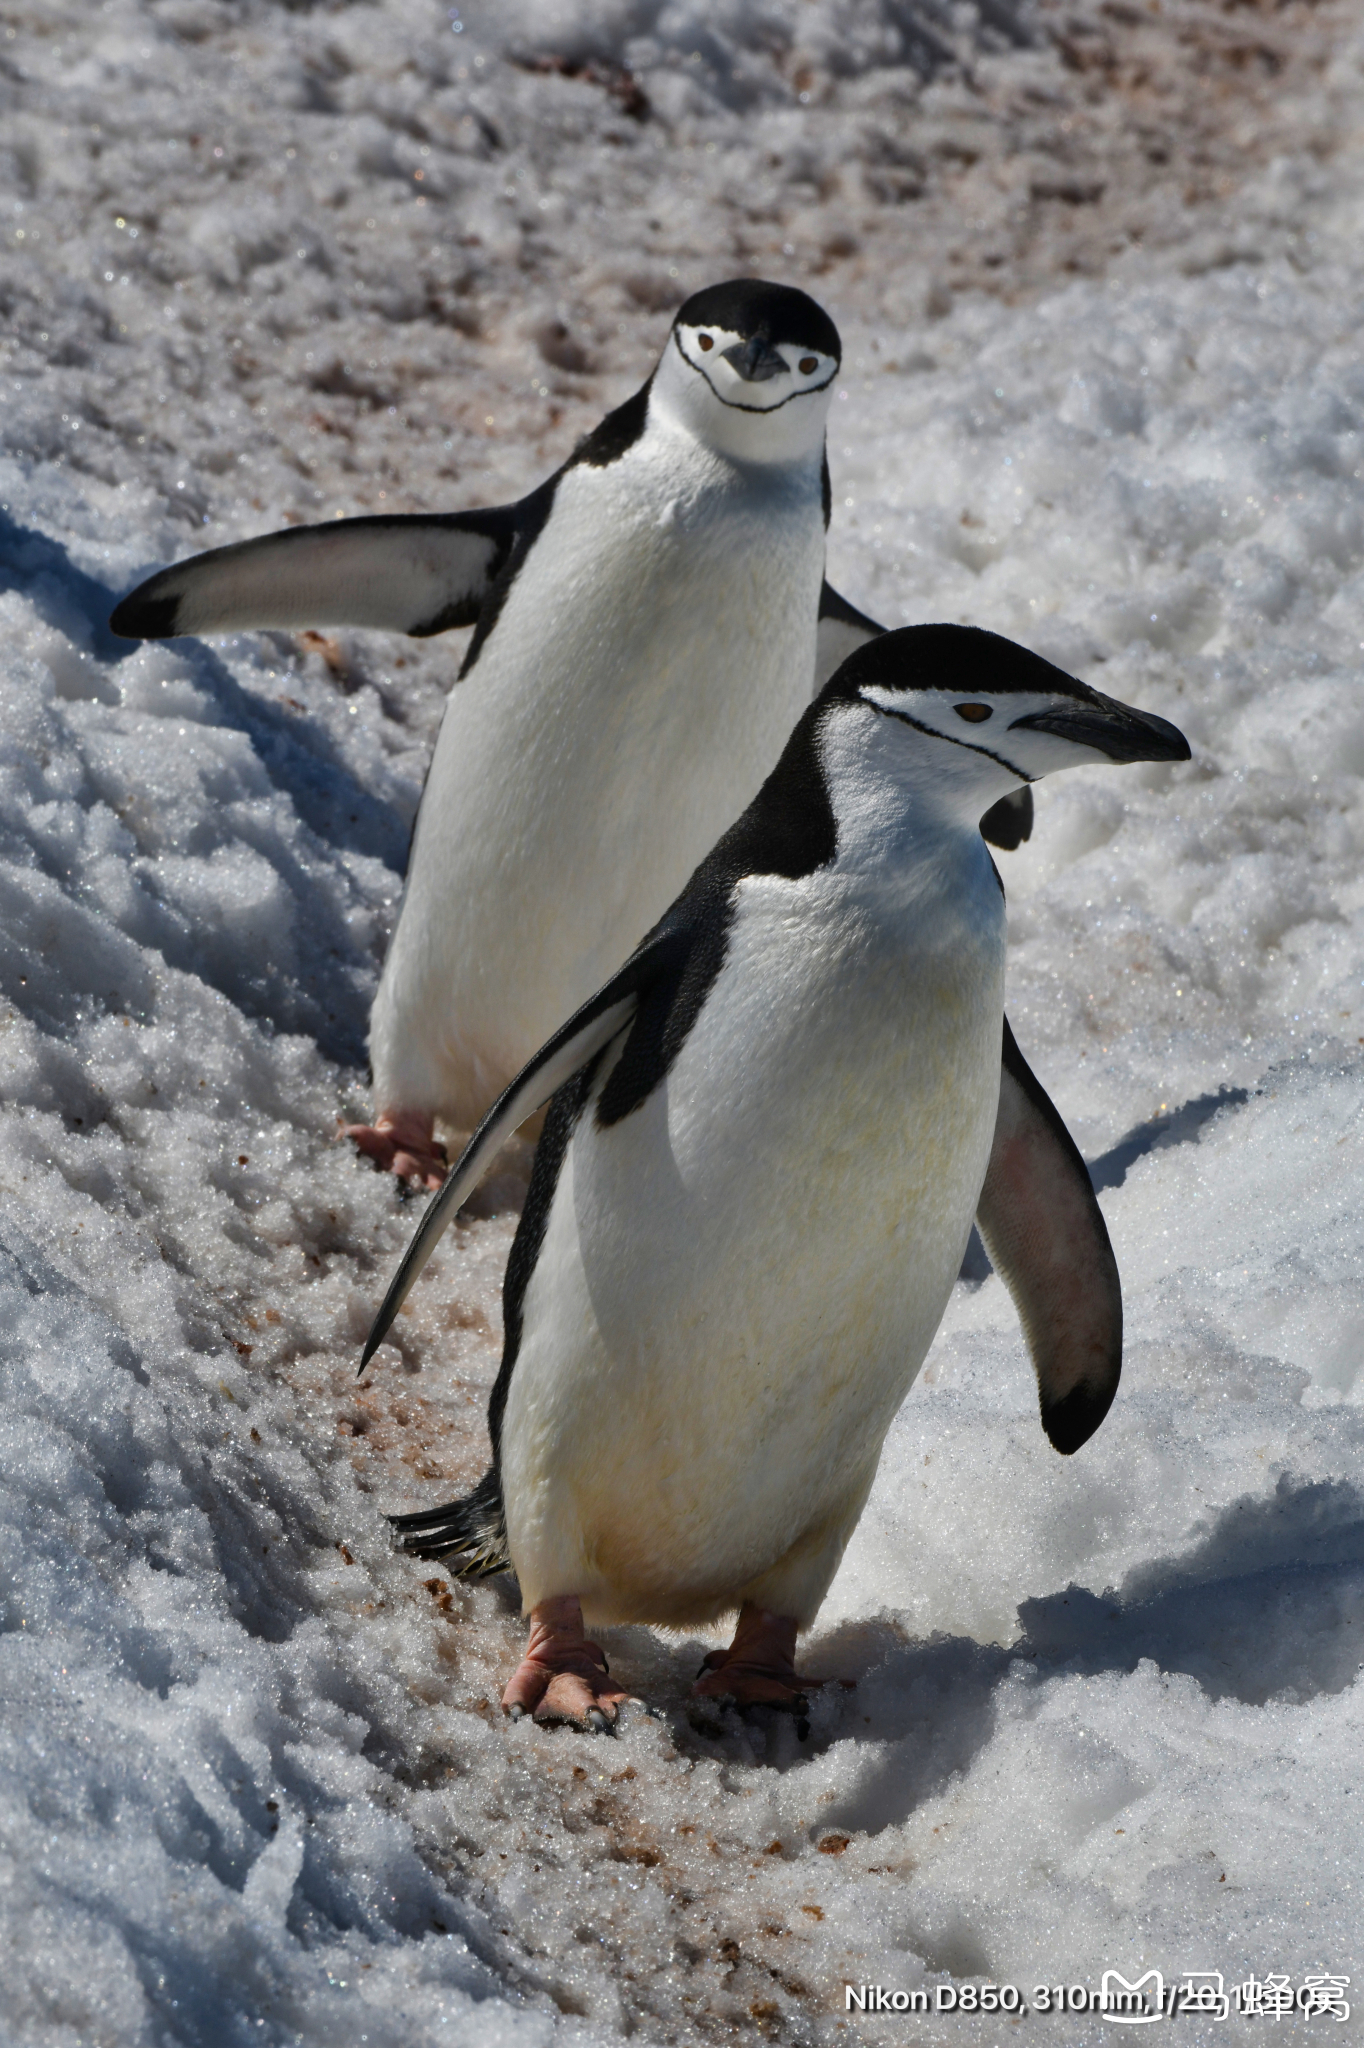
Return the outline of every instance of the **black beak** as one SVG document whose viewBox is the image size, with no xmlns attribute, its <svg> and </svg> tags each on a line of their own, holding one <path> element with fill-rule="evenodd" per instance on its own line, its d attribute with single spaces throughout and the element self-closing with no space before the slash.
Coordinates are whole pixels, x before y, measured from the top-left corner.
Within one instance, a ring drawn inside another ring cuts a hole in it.
<svg viewBox="0 0 1364 2048">
<path fill-rule="evenodd" d="M 723 351 L 723 358 L 731 363 L 745 381 L 758 382 L 787 371 L 789 366 L 781 355 L 765 338 L 753 337 L 746 342 L 736 344 Z"/>
<path fill-rule="evenodd" d="M 1033 730 L 1049 733 L 1100 752 L 1115 763 L 1184 761 L 1191 757 L 1188 742 L 1176 726 L 1157 716 L 1094 693 L 1090 700 L 1039 712 L 1015 720 L 1009 730 Z"/>
</svg>

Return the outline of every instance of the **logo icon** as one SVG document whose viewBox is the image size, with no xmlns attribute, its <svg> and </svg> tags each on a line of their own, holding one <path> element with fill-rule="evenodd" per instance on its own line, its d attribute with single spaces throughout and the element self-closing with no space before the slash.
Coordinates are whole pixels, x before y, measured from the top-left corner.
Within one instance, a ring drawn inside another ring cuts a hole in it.
<svg viewBox="0 0 1364 2048">
<path fill-rule="evenodd" d="M 1131 1984 L 1119 1972 L 1110 1969 L 1103 1972 L 1100 1993 L 1100 2011 L 1102 2019 L 1113 2023 L 1130 2025 L 1154 2023 L 1164 2016 L 1164 1983 L 1161 1971 L 1151 1969 Z"/>
</svg>

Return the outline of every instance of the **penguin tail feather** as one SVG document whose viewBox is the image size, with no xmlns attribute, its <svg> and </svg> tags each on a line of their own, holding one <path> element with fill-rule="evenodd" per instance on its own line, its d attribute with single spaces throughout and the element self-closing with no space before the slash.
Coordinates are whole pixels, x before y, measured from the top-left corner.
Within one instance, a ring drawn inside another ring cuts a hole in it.
<svg viewBox="0 0 1364 2048">
<path fill-rule="evenodd" d="M 485 1577 L 511 1569 L 503 1499 L 498 1472 L 494 1466 L 469 1494 L 437 1508 L 411 1514 L 388 1516 L 402 1549 L 419 1558 L 439 1559 L 455 1577 Z"/>
</svg>

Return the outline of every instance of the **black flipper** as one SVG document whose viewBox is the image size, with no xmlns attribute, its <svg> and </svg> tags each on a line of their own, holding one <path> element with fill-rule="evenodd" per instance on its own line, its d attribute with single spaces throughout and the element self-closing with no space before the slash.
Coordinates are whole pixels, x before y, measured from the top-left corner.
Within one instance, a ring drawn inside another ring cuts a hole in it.
<svg viewBox="0 0 1364 2048">
<path fill-rule="evenodd" d="M 291 529 L 208 552 L 157 573 L 122 600 L 111 616 L 111 629 L 123 638 L 149 639 L 260 628 L 299 628 L 348 625 L 393 630 L 419 638 L 474 623 L 511 551 L 520 524 L 522 505 L 448 514 L 368 516 Z"/>
<path fill-rule="evenodd" d="M 980 819 L 980 831 L 987 842 L 1003 850 L 1012 851 L 1031 836 L 1035 816 L 1032 789 L 1025 786 L 997 800 Z"/>
<path fill-rule="evenodd" d="M 554 1034 L 496 1100 L 429 1206 L 388 1291 L 365 1346 L 359 1371 L 365 1370 L 441 1236 L 511 1134 L 630 1023 L 639 1004 L 641 990 L 690 946 L 690 939 L 670 925 L 659 929 L 631 956 L 622 969 Z"/>
<path fill-rule="evenodd" d="M 857 647 L 887 630 L 847 602 L 826 580 L 822 587 L 819 610 L 815 672 L 815 695 Z M 1034 819 L 1034 804 L 1031 789 L 1024 787 L 1003 797 L 988 809 L 979 824 L 987 843 L 1011 852 L 1031 836 Z"/>
<path fill-rule="evenodd" d="M 557 1093 L 551 1105 L 536 1152 L 530 1187 L 505 1273 L 503 1285 L 504 1343 L 499 1373 L 489 1401 L 488 1421 L 493 1453 L 492 1466 L 469 1495 L 412 1515 L 388 1517 L 405 1551 L 414 1556 L 439 1559 L 457 1576 L 486 1576 L 511 1567 L 500 1474 L 502 1420 L 521 1343 L 525 1293 L 541 1251 L 555 1193 L 568 1146 L 590 1092 L 602 1054 L 598 1053 Z"/>
<path fill-rule="evenodd" d="M 1072 1454 L 1099 1428 L 1116 1394 L 1121 1369 L 1123 1316 L 1119 1275 L 1104 1220 L 1080 1154 L 1054 1105 L 1024 1060 L 1005 1019 L 1000 1101 L 992 1152 L 977 1211 L 979 1233 L 1018 1310 L 1037 1375 L 1043 1428 L 1057 1451 Z"/>
</svg>

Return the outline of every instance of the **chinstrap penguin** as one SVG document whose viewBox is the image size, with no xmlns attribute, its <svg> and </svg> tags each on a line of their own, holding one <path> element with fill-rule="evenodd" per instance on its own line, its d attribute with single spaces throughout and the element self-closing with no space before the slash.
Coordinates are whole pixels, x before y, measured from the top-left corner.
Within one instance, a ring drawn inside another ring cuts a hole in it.
<svg viewBox="0 0 1364 2048">
<path fill-rule="evenodd" d="M 801 718 L 774 772 L 624 966 L 545 1045 L 495 1105 L 421 1223 L 365 1348 L 363 1371 L 439 1237 L 511 1129 L 553 1095 L 504 1285 L 505 1347 L 489 1411 L 493 1468 L 467 1499 L 394 1519 L 408 1549 L 462 1573 L 514 1568 L 533 1634 L 503 1699 L 508 1710 L 605 1726 L 624 1697 L 584 1630 L 595 1622 L 691 1627 L 738 1609 L 735 1642 L 708 1660 L 698 1694 L 803 1709 L 795 1636 L 813 1620 L 868 1496 L 887 1429 L 919 1370 L 959 1269 L 973 1218 L 1018 1307 L 1037 1373 L 1043 1426 L 1058 1451 L 1073 1453 L 1103 1421 L 1119 1382 L 1122 1314 L 1117 1268 L 1082 1159 L 1004 1021 L 1005 917 L 1002 886 L 977 826 L 984 808 L 1011 790 L 1072 764 L 1188 759 L 1176 727 L 1104 697 L 994 634 L 950 625 L 887 632 L 852 655 Z"/>
<path fill-rule="evenodd" d="M 516 505 L 443 515 L 355 519 L 286 532 L 213 552 L 155 575 L 114 611 L 114 631 L 144 638 L 269 626 L 365 625 L 425 636 L 472 624 L 475 632 L 447 705 L 416 824 L 403 902 L 370 1020 L 375 1122 L 351 1132 L 374 1159 L 438 1184 L 445 1167 L 432 1120 L 466 1131 L 547 1036 L 618 966 L 723 829 L 756 791 L 813 691 L 828 498 L 824 426 L 842 349 L 834 323 L 815 301 L 796 289 L 746 279 L 709 288 L 680 308 L 661 359 L 645 386 L 591 432 L 557 473 Z"/>
<path fill-rule="evenodd" d="M 743 279 L 709 288 L 684 303 L 650 381 L 587 436 L 560 470 L 516 505 L 449 514 L 360 518 L 297 529 L 213 551 L 151 577 L 115 609 L 112 629 L 130 638 L 350 624 L 426 636 L 473 624 L 475 631 L 443 719 L 414 834 L 402 907 L 370 1019 L 375 1121 L 349 1132 L 376 1162 L 439 1185 L 445 1163 L 433 1121 L 468 1131 L 541 1042 L 615 970 L 773 766 L 796 718 L 854 639 L 881 630 L 822 583 L 829 489 L 824 430 L 842 345 L 830 316 L 801 290 Z"/>
</svg>

